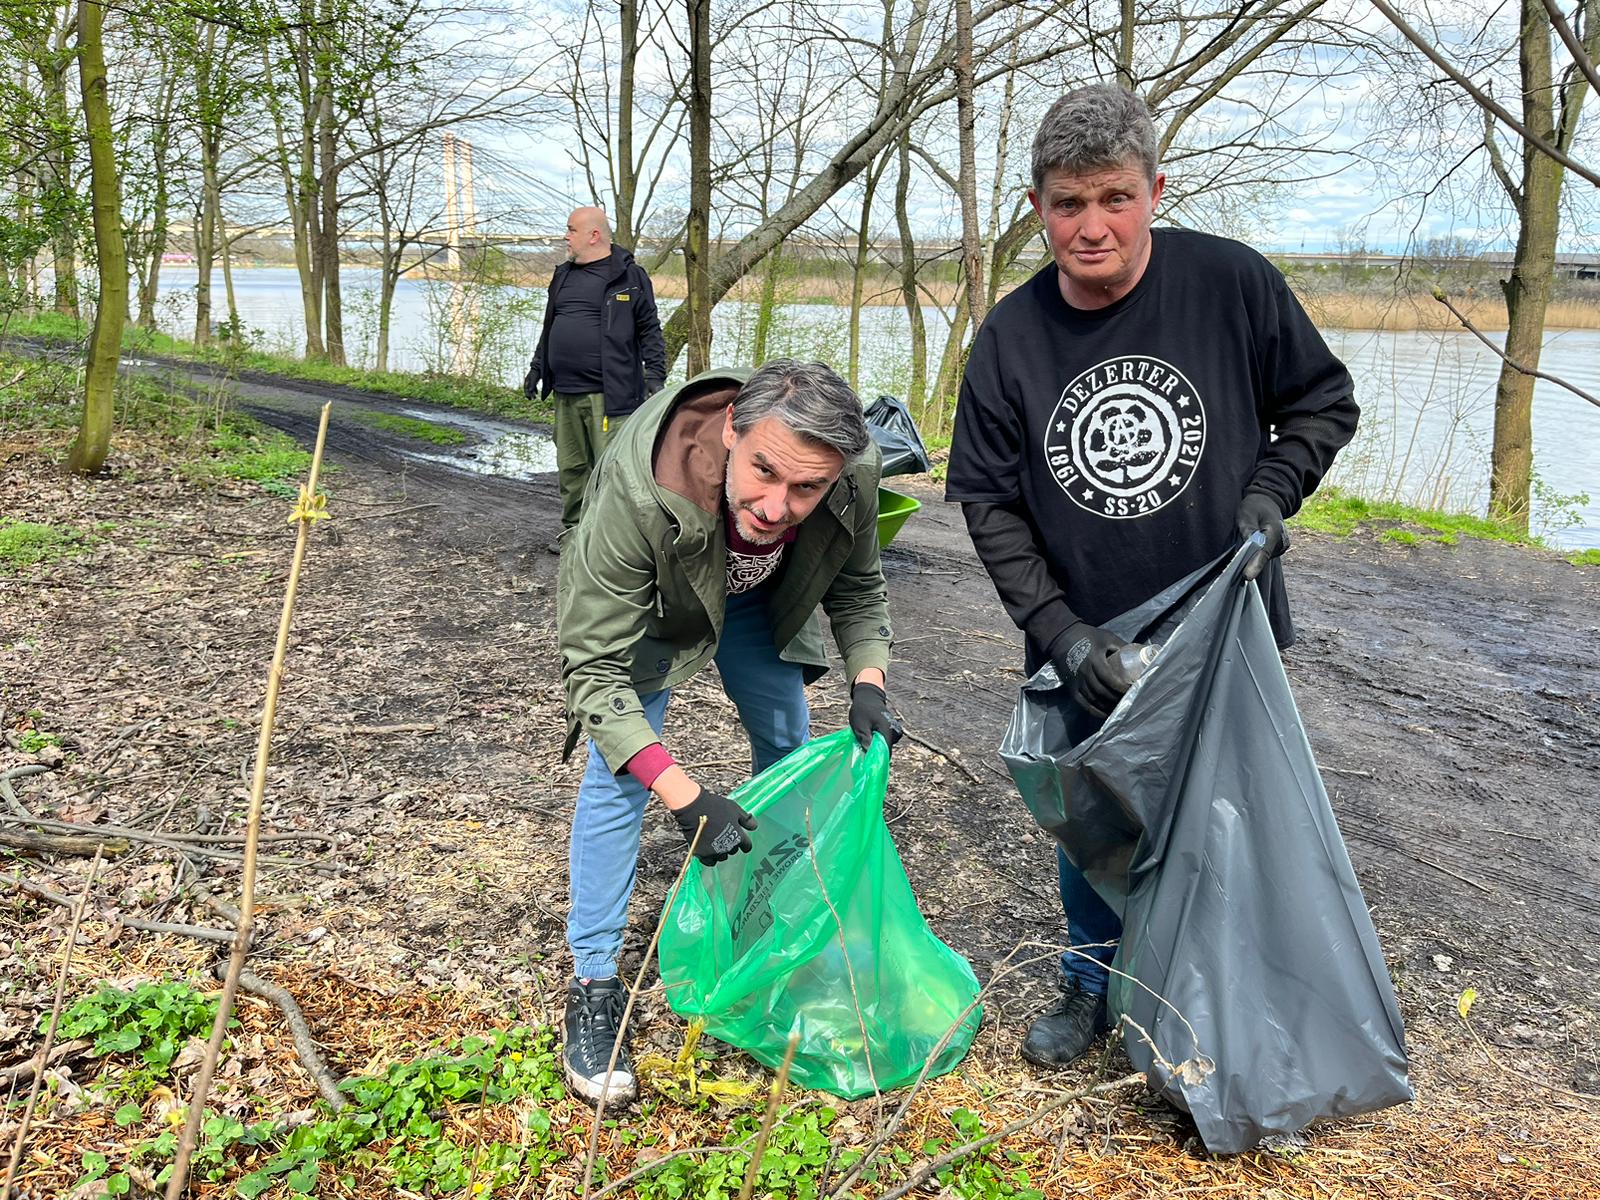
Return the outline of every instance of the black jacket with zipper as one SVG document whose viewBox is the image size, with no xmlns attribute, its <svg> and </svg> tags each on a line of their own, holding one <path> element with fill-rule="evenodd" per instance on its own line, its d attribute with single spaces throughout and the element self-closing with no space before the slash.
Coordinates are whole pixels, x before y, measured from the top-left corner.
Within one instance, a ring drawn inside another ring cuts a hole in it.
<svg viewBox="0 0 1600 1200">
<path fill-rule="evenodd" d="M 605 413 L 609 418 L 629 415 L 664 385 L 666 371 L 664 342 L 650 279 L 628 250 L 613 246 L 604 292 L 600 354 Z M 548 396 L 552 390 L 545 359 L 558 296 L 573 266 L 569 261 L 558 266 L 550 283 L 539 342 L 523 386 L 525 396 Z"/>
</svg>

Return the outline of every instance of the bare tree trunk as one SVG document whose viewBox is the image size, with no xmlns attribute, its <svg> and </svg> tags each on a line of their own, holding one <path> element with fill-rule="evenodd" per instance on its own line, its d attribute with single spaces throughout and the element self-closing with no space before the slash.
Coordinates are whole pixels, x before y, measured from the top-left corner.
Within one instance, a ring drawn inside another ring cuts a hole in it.
<svg viewBox="0 0 1600 1200">
<path fill-rule="evenodd" d="M 216 230 L 224 282 L 227 311 L 227 325 L 230 338 L 236 345 L 243 336 L 237 306 L 231 266 L 231 248 L 232 240 L 228 235 L 225 216 L 219 203 L 216 215 Z"/>
<path fill-rule="evenodd" d="M 958 119 L 959 195 L 962 218 L 962 269 L 971 320 L 974 327 L 981 325 L 985 312 L 984 262 L 981 230 L 978 217 L 975 153 L 975 113 L 971 0 L 955 0 L 956 51 L 954 58 Z"/>
<path fill-rule="evenodd" d="M 780 243 L 767 257 L 762 266 L 761 287 L 753 339 L 752 365 L 759 365 L 767 359 L 769 343 L 774 324 L 778 282 L 783 265 L 783 247 Z"/>
<path fill-rule="evenodd" d="M 101 295 L 87 356 L 83 415 L 78 435 L 68 457 L 67 470 L 80 474 L 98 473 L 107 455 L 114 414 L 114 396 L 122 333 L 127 314 L 128 276 L 122 225 L 120 190 L 102 40 L 103 10 L 98 3 L 78 0 L 78 56 L 80 84 L 89 143 L 93 221 Z"/>
<path fill-rule="evenodd" d="M 66 132 L 72 125 L 67 108 L 65 75 L 70 58 L 65 49 L 70 21 L 64 21 L 55 34 L 55 52 L 39 65 L 46 107 L 55 130 L 42 157 L 44 169 L 40 198 L 51 225 L 51 240 L 54 275 L 54 310 L 75 319 L 80 315 L 76 266 L 76 241 L 77 223 L 73 215 L 73 203 L 76 197 L 71 178 L 71 145 Z"/>
<path fill-rule="evenodd" d="M 925 418 L 926 376 L 926 333 L 917 281 L 917 251 L 909 220 L 908 201 L 911 172 L 910 161 L 910 130 L 900 138 L 898 150 L 899 171 L 896 188 L 895 209 L 901 249 L 900 271 L 902 295 L 909 320 L 911 361 L 906 403 L 913 412 L 922 411 Z"/>
<path fill-rule="evenodd" d="M 687 0 L 691 59 L 690 116 L 690 178 L 689 211 L 685 243 L 686 297 L 684 303 L 686 314 L 685 344 L 688 350 L 687 374 L 691 377 L 709 368 L 712 335 L 709 232 L 711 192 L 711 72 L 710 0 Z M 674 356 L 669 344 L 669 361 Z"/>
<path fill-rule="evenodd" d="M 307 358 L 323 358 L 321 280 L 314 251 L 320 227 L 310 132 L 312 117 L 310 46 L 306 29 L 314 20 L 308 0 L 303 0 L 301 11 L 303 26 L 293 33 L 290 50 L 295 66 L 295 98 L 300 104 L 300 131 L 292 154 L 281 108 L 275 101 L 271 106 L 274 118 L 278 162 L 293 233 L 295 259 L 300 282 Z M 264 64 L 269 96 L 273 95 L 274 85 L 270 50 L 264 50 Z"/>
<path fill-rule="evenodd" d="M 861 335 L 865 284 L 870 248 L 870 223 L 876 188 L 888 163 L 889 156 L 886 152 L 866 174 L 860 222 L 858 228 L 853 266 L 851 300 L 849 320 L 848 377 L 852 389 L 860 390 Z"/>
<path fill-rule="evenodd" d="M 318 54 L 317 140 L 320 159 L 318 189 L 321 207 L 320 270 L 323 294 L 324 351 L 329 363 L 340 366 L 347 364 L 343 337 L 338 228 L 339 209 L 337 132 L 334 100 L 332 23 L 336 16 L 330 4 L 324 3 L 324 36 L 328 39 Z"/>
<path fill-rule="evenodd" d="M 202 185 L 201 205 L 195 224 L 194 247 L 197 275 L 195 293 L 196 299 L 193 338 L 196 345 L 203 346 L 209 344 L 211 337 L 211 282 L 215 242 L 215 214 L 211 184 L 207 182 Z M 206 176 L 208 181 L 211 174 L 207 171 Z"/>
<path fill-rule="evenodd" d="M 1520 192 L 1513 197 L 1519 216 L 1519 233 L 1510 278 L 1501 282 L 1509 316 L 1504 354 L 1511 360 L 1536 369 L 1542 353 L 1544 319 L 1553 277 L 1562 167 L 1548 157 L 1524 147 Z M 1533 455 L 1531 413 L 1534 378 L 1507 365 L 1502 365 L 1496 390 L 1489 507 L 1490 516 L 1525 532 L 1529 525 Z M 1523 118 L 1528 127 L 1551 142 L 1556 140 L 1547 18 L 1540 0 L 1522 0 L 1519 51 L 1523 96 Z"/>
<path fill-rule="evenodd" d="M 171 126 L 176 88 L 176 68 L 170 60 L 163 57 L 162 66 L 163 74 L 162 99 L 152 136 L 153 162 L 155 175 L 151 217 L 152 233 L 147 249 L 148 260 L 139 276 L 137 292 L 137 324 L 142 328 L 153 331 L 156 327 L 155 305 L 159 290 L 159 281 L 162 262 L 168 243 L 168 223 L 170 207 Z"/>
<path fill-rule="evenodd" d="M 613 223 L 615 241 L 631 250 L 635 249 L 634 211 L 637 182 L 636 168 L 633 157 L 633 111 L 638 43 L 638 0 L 620 0 L 620 71 L 616 142 L 616 190 Z"/>
</svg>

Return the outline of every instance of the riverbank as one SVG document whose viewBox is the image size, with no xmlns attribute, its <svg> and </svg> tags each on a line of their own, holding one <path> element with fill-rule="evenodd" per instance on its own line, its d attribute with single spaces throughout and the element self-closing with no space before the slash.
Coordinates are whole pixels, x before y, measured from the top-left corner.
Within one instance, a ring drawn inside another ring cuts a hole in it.
<svg viewBox="0 0 1600 1200">
<path fill-rule="evenodd" d="M 200 364 L 212 368 L 218 376 L 256 376 L 303 381 L 400 398 L 419 400 L 494 416 L 548 423 L 554 414 L 547 400 L 525 398 L 520 390 L 464 376 L 398 371 L 374 371 L 219 341 L 205 347 L 129 323 L 123 334 L 124 357 Z M 91 325 L 54 312 L 27 317 L 13 317 L 0 332 L 0 339 L 82 348 L 91 331 Z"/>
</svg>

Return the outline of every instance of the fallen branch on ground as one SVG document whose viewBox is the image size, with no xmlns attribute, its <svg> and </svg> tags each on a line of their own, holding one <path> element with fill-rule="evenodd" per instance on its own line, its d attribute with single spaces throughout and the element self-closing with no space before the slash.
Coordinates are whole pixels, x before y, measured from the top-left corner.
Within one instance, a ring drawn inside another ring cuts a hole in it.
<svg viewBox="0 0 1600 1200">
<path fill-rule="evenodd" d="M 907 729 L 903 731 L 903 735 L 906 739 L 943 758 L 962 772 L 972 783 L 981 785 L 982 781 L 977 774 L 956 755 L 940 746 L 925 739 Z"/>
<path fill-rule="evenodd" d="M 99 910 L 97 915 L 109 923 L 147 932 L 172 934 L 210 941 L 230 941 L 234 936 L 232 932 L 224 929 L 183 924 L 149 921 L 128 917 L 108 907 Z M 18 890 L 42 900 L 64 907 L 71 907 L 74 902 L 67 897 L 18 876 L 0 874 L 0 882 L 10 883 Z"/>
<path fill-rule="evenodd" d="M 238 983 L 241 990 L 271 1001 L 282 1011 L 289 1026 L 299 1060 L 315 1082 L 321 1095 L 336 1112 L 347 1104 L 345 1096 L 339 1091 L 338 1080 L 324 1063 L 303 1012 L 291 994 L 282 987 L 259 978 L 248 971 L 240 971 Z M 218 977 L 225 977 L 225 964 L 217 963 Z"/>
<path fill-rule="evenodd" d="M 880 1196 L 878 1200 L 896 1200 L 919 1188 L 941 1169 L 1029 1127 L 1067 1105 L 1092 1095 L 1098 1095 L 1135 1084 L 1144 1085 L 1145 1075 L 1136 1072 L 1113 1080 L 1087 1086 L 1062 1095 L 1025 1116 L 1017 1119 L 988 1135 L 955 1147 L 923 1164 L 902 1182 Z"/>
<path fill-rule="evenodd" d="M 131 849 L 128 840 L 120 838 L 98 838 L 91 835 L 71 835 L 51 833 L 34 833 L 0 826 L 0 846 L 39 853 L 50 853 L 92 857 L 99 855 L 119 856 Z"/>
<path fill-rule="evenodd" d="M 25 1061 L 5 1068 L 0 1068 L 0 1086 L 11 1088 L 28 1081 L 38 1072 L 90 1047 L 93 1043 L 87 1039 L 76 1039 L 58 1044 L 50 1051 L 48 1061 L 41 1064 L 37 1053 Z"/>
</svg>

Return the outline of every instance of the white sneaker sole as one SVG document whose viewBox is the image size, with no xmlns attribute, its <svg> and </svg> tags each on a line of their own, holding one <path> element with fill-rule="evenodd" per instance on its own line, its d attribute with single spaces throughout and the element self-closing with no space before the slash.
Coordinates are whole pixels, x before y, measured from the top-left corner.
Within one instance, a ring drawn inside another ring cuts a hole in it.
<svg viewBox="0 0 1600 1200">
<path fill-rule="evenodd" d="M 634 1076 L 630 1072 L 612 1071 L 605 1077 L 591 1079 L 581 1076 L 568 1064 L 563 1062 L 564 1076 L 569 1091 L 593 1106 L 598 1106 L 603 1095 L 607 1106 L 630 1103 L 637 1099 L 637 1085 Z"/>
</svg>

